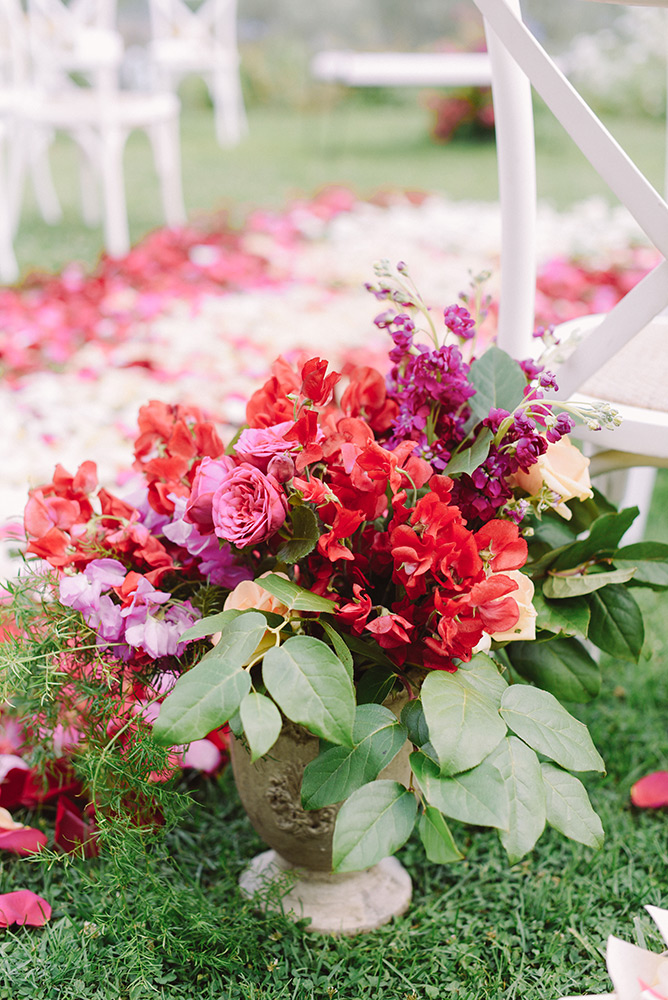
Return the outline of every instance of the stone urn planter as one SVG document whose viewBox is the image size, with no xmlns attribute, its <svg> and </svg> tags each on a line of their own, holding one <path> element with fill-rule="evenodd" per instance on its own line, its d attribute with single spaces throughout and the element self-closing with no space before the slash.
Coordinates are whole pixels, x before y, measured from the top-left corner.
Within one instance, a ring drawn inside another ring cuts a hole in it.
<svg viewBox="0 0 668 1000">
<path fill-rule="evenodd" d="M 301 784 L 305 766 L 318 755 L 320 741 L 303 728 L 285 719 L 279 739 L 266 755 L 253 763 L 249 752 L 243 741 L 231 738 L 231 764 L 241 801 L 254 829 L 271 849 L 256 856 L 241 877 L 240 886 L 245 895 L 254 897 L 260 909 L 279 908 L 296 919 L 309 918 L 311 932 L 352 934 L 375 929 L 407 910 L 413 890 L 410 877 L 396 857 L 388 857 L 372 867 L 360 872 L 332 873 L 332 841 L 338 805 L 306 811 L 301 806 Z M 411 745 L 407 744 L 378 777 L 407 782 L 410 774 L 409 755 Z M 407 699 L 401 693 L 385 703 L 398 715 Z"/>
</svg>

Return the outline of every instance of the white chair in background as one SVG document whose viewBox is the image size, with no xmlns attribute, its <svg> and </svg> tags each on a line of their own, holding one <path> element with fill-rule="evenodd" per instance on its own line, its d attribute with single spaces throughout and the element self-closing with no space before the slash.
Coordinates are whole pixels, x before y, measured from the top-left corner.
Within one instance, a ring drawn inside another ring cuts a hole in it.
<svg viewBox="0 0 668 1000">
<path fill-rule="evenodd" d="M 311 62 L 311 74 L 318 80 L 354 87 L 437 86 L 441 87 L 492 86 L 501 214 L 501 291 L 498 323 L 504 337 L 510 338 L 518 332 L 529 342 L 534 326 L 536 269 L 535 232 L 535 210 L 536 194 L 533 114 L 530 83 L 504 47 L 484 23 L 488 52 L 446 52 L 434 53 L 412 52 L 364 52 L 325 50 L 316 54 Z M 511 5 L 519 11 L 519 0 L 507 0 Z"/>
<path fill-rule="evenodd" d="M 663 260 L 608 313 L 559 325 L 555 335 L 563 340 L 579 331 L 582 335 L 572 353 L 556 369 L 560 397 L 609 402 L 620 412 L 623 422 L 619 428 L 596 430 L 578 426 L 575 436 L 589 442 L 595 450 L 592 461 L 593 474 L 628 468 L 635 470 L 628 480 L 622 503 L 638 503 L 647 515 L 651 477 L 646 475 L 646 467 L 668 467 L 668 316 L 662 314 L 668 305 L 668 205 L 575 90 L 522 21 L 519 9 L 504 0 L 474 0 L 495 38 L 522 69 L 555 116 L 662 255 Z M 523 328 L 500 330 L 499 345 L 517 357 L 532 353 L 532 345 Z M 668 0 L 641 0 L 648 6 L 668 7 Z"/>
<path fill-rule="evenodd" d="M 152 37 L 149 46 L 149 55 L 158 85 L 175 92 L 181 80 L 188 75 L 199 75 L 205 80 L 213 103 L 217 141 L 222 147 L 237 144 L 248 130 L 240 80 L 236 26 L 237 0 L 204 0 L 200 3 L 189 4 L 184 0 L 149 0 L 149 7 Z"/>
<path fill-rule="evenodd" d="M 152 144 L 165 218 L 168 225 L 177 226 L 185 221 L 181 176 L 179 136 L 179 102 L 175 95 L 167 92 L 143 93 L 121 90 L 118 81 L 123 49 L 121 37 L 113 28 L 115 7 L 112 0 L 77 0 L 67 5 L 60 0 L 28 0 L 30 46 L 33 73 L 31 97 L 22 110 L 26 120 L 33 129 L 60 131 L 70 135 L 82 152 L 89 176 L 99 182 L 102 196 L 102 213 L 105 247 L 111 256 L 121 256 L 128 252 L 130 244 L 124 181 L 123 154 L 128 135 L 136 128 L 146 131 Z M 96 214 L 85 176 L 81 187 L 84 216 L 91 223 Z"/>
</svg>

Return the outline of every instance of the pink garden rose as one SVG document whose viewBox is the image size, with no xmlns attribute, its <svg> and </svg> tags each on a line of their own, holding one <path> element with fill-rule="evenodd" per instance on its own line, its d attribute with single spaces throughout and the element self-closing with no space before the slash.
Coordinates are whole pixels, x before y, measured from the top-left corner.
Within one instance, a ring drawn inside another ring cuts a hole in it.
<svg viewBox="0 0 668 1000">
<path fill-rule="evenodd" d="M 286 440 L 285 436 L 294 426 L 294 421 L 284 421 L 272 426 L 260 428 L 247 428 L 243 430 L 235 444 L 235 452 L 239 459 L 266 472 L 269 463 L 273 458 L 285 456 L 297 451 L 300 445 L 298 440 Z"/>
<path fill-rule="evenodd" d="M 264 475 L 258 468 L 243 462 L 229 472 L 214 494 L 212 504 L 212 519 L 216 535 L 240 548 L 261 542 L 275 533 L 285 521 L 288 508 L 286 496 L 278 481 L 271 475 Z"/>
<path fill-rule="evenodd" d="M 214 494 L 224 479 L 235 466 L 234 460 L 227 455 L 217 459 L 205 457 L 202 461 L 195 475 L 190 495 L 185 508 L 184 520 L 197 526 L 202 533 L 209 534 L 214 530 L 211 507 Z"/>
</svg>

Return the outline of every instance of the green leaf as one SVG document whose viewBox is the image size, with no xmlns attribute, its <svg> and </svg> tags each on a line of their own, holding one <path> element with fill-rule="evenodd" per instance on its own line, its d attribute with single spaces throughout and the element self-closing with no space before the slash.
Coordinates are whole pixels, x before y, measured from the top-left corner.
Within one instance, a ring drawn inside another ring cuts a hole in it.
<svg viewBox="0 0 668 1000">
<path fill-rule="evenodd" d="M 406 842 L 415 824 L 417 805 L 414 795 L 398 782 L 386 780 L 371 781 L 355 792 L 342 804 L 336 819 L 332 847 L 333 869 L 336 873 L 363 870 L 379 862 L 385 857 L 394 853 Z"/>
<path fill-rule="evenodd" d="M 292 536 L 282 544 L 278 550 L 277 556 L 280 561 L 290 564 L 296 563 L 307 555 L 315 548 L 320 535 L 318 518 L 314 511 L 309 506 L 301 504 L 292 508 L 290 518 L 292 529 Z"/>
<path fill-rule="evenodd" d="M 346 668 L 352 680 L 354 679 L 354 663 L 353 658 L 348 647 L 341 636 L 331 624 L 323 619 L 321 619 L 320 624 L 333 645 L 334 651 Z"/>
<path fill-rule="evenodd" d="M 600 667 L 578 640 L 573 638 L 557 638 L 544 642 L 519 642 L 509 643 L 505 651 L 512 665 L 521 676 L 561 700 L 576 702 L 587 702 L 598 695 L 601 684 L 601 674 Z"/>
<path fill-rule="evenodd" d="M 466 823 L 505 829 L 509 823 L 509 803 L 505 784 L 498 770 L 486 760 L 470 770 L 450 777 L 441 777 L 437 765 L 423 753 L 419 751 L 411 753 L 410 762 L 416 779 L 428 802 L 447 816 Z"/>
<path fill-rule="evenodd" d="M 282 721 L 280 713 L 274 702 L 261 693 L 250 692 L 244 698 L 239 706 L 240 717 L 251 753 L 251 761 L 253 762 L 268 752 L 277 740 L 282 728 Z"/>
<path fill-rule="evenodd" d="M 331 600 L 311 593 L 311 592 L 276 574 L 269 574 L 261 578 L 260 585 L 286 605 L 289 610 L 309 612 L 334 612 L 334 606 Z"/>
<path fill-rule="evenodd" d="M 460 680 L 496 706 L 497 710 L 500 705 L 502 695 L 508 685 L 506 681 L 501 674 L 497 663 L 490 657 L 483 653 L 478 653 L 467 663 L 463 663 L 458 667 L 457 675 Z"/>
<path fill-rule="evenodd" d="M 217 614 L 205 617 L 199 620 L 181 635 L 180 641 L 186 641 L 203 638 L 211 636 L 217 632 L 222 632 L 228 625 L 232 621 L 239 616 L 242 612 L 238 610 L 230 610 L 217 613 Z"/>
<path fill-rule="evenodd" d="M 356 636 L 347 634 L 341 636 L 348 647 L 357 657 L 360 664 L 368 660 L 386 668 L 386 672 L 388 671 L 396 676 L 396 666 L 383 650 L 378 644 L 375 638 L 369 641 L 365 641 Z"/>
<path fill-rule="evenodd" d="M 543 629 L 558 634 L 587 636 L 590 617 L 589 605 L 584 597 L 566 598 L 555 601 L 546 599 L 543 593 L 537 589 L 534 594 L 532 601 L 537 613 L 536 625 L 538 629 Z"/>
<path fill-rule="evenodd" d="M 358 704 L 375 703 L 382 704 L 393 689 L 396 679 L 396 674 L 388 672 L 386 668 L 379 666 L 370 668 L 363 672 L 357 684 L 357 698 Z"/>
<path fill-rule="evenodd" d="M 166 746 L 183 744 L 204 736 L 227 721 L 236 711 L 251 685 L 249 673 L 243 668 L 251 659 L 266 630 L 266 619 L 256 611 L 239 616 L 230 622 L 217 645 L 207 653 L 199 663 L 181 676 L 163 703 L 153 728 L 153 735 L 157 742 Z"/>
<path fill-rule="evenodd" d="M 527 685 L 517 684 L 508 688 L 502 699 L 501 714 L 510 729 L 536 751 L 550 758 L 569 770 L 580 771 L 605 771 L 605 766 L 592 741 L 586 726 L 571 716 L 551 693 Z"/>
<path fill-rule="evenodd" d="M 653 542 L 640 542 L 619 549 L 614 557 L 614 563 L 617 568 L 629 568 L 633 565 L 637 566 L 637 571 L 633 578 L 633 584 L 640 583 L 660 588 L 668 587 L 668 544 Z"/>
<path fill-rule="evenodd" d="M 580 781 L 574 776 L 549 763 L 542 763 L 541 768 L 545 786 L 547 810 L 547 822 L 565 836 L 591 847 L 598 849 L 604 844 L 604 833 L 600 819 L 591 806 L 586 790 Z"/>
<path fill-rule="evenodd" d="M 406 742 L 406 729 L 389 709 L 377 704 L 366 704 L 357 707 L 353 729 L 354 748 L 339 746 L 328 748 L 307 765 L 304 771 L 301 794 L 303 809 L 315 809 L 340 802 L 357 789 L 378 777 L 380 773 L 394 758 Z"/>
<path fill-rule="evenodd" d="M 596 556 L 609 556 L 616 550 L 620 540 L 637 516 L 639 512 L 637 507 L 632 507 L 617 513 L 606 513 L 596 519 L 592 524 L 588 536 L 576 542 L 560 555 L 555 564 L 555 569 L 559 571 L 577 566 Z"/>
<path fill-rule="evenodd" d="M 509 802 L 509 828 L 499 832 L 501 842 L 512 864 L 518 861 L 532 849 L 544 830 L 546 819 L 546 804 L 544 784 L 537 755 L 531 748 L 514 736 L 508 736 L 489 757 L 489 761 L 501 774 L 507 791 Z"/>
<path fill-rule="evenodd" d="M 327 644 L 313 637 L 299 635 L 290 638 L 280 646 L 269 649 L 263 660 L 263 677 L 266 689 L 289 719 L 304 726 L 316 735 L 333 743 L 353 746 L 352 732 L 355 710 L 355 696 L 352 682 L 346 667 Z"/>
<path fill-rule="evenodd" d="M 428 804 L 419 820 L 419 832 L 427 857 L 431 862 L 439 864 L 448 864 L 462 859 L 463 855 L 457 847 L 451 832 L 439 810 Z"/>
<path fill-rule="evenodd" d="M 591 615 L 589 638 L 593 643 L 613 656 L 632 662 L 638 661 L 644 640 L 644 630 L 642 614 L 633 596 L 624 586 L 611 585 L 588 596 Z"/>
<path fill-rule="evenodd" d="M 543 595 L 547 598 L 559 599 L 564 598 L 570 598 L 592 593 L 611 584 L 618 584 L 627 582 L 634 574 L 636 570 L 635 566 L 628 569 L 620 569 L 604 572 L 594 572 L 563 577 L 555 576 L 548 576 L 543 585 Z"/>
<path fill-rule="evenodd" d="M 459 672 L 431 671 L 422 685 L 421 698 L 431 740 L 440 761 L 443 773 L 451 774 L 466 770 L 480 763 L 505 735 L 506 728 L 493 701 L 473 688 L 471 684 L 459 676 Z"/>
<path fill-rule="evenodd" d="M 476 360 L 470 366 L 469 382 L 476 388 L 476 394 L 468 400 L 468 404 L 475 415 L 481 420 L 487 417 L 492 408 L 501 408 L 511 412 L 523 399 L 523 395 L 527 382 L 519 364 L 505 352 L 492 345 Z"/>
<path fill-rule="evenodd" d="M 413 745 L 420 748 L 430 741 L 428 728 L 422 704 L 419 699 L 413 699 L 404 706 L 401 712 L 401 720 L 407 730 L 408 738 Z"/>
<path fill-rule="evenodd" d="M 445 475 L 452 477 L 465 473 L 470 475 L 487 459 L 492 440 L 492 433 L 486 427 L 479 435 L 471 447 L 465 449 L 451 457 L 444 471 Z"/>
</svg>

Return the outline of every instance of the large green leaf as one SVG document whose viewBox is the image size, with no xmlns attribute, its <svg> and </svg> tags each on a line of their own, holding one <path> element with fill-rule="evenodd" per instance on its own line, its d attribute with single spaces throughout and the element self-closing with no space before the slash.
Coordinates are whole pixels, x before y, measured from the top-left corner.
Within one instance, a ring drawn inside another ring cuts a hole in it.
<svg viewBox="0 0 668 1000">
<path fill-rule="evenodd" d="M 541 768 L 545 787 L 547 810 L 547 822 L 565 836 L 591 847 L 600 848 L 604 840 L 604 834 L 600 819 L 592 807 L 585 789 L 581 782 L 574 776 L 549 763 L 542 763 Z"/>
<path fill-rule="evenodd" d="M 546 808 L 545 791 L 538 758 L 535 752 L 522 741 L 509 735 L 489 757 L 489 761 L 501 774 L 507 791 L 509 803 L 509 828 L 499 832 L 501 842 L 508 855 L 511 864 L 516 862 L 532 849 L 544 830 L 546 819 Z"/>
<path fill-rule="evenodd" d="M 433 671 L 426 677 L 422 687 L 421 698 L 431 740 L 440 761 L 443 773 L 451 774 L 466 770 L 480 763 L 505 735 L 506 727 L 493 700 L 478 691 L 457 673 Z"/>
<path fill-rule="evenodd" d="M 462 859 L 463 855 L 457 847 L 451 832 L 440 811 L 431 805 L 427 805 L 419 821 L 419 833 L 428 859 L 434 863 L 441 864 L 448 864 Z"/>
<path fill-rule="evenodd" d="M 316 514 L 308 505 L 297 505 L 291 509 L 290 518 L 292 529 L 291 537 L 280 546 L 277 555 L 280 561 L 290 564 L 296 563 L 310 553 L 315 547 L 320 536 L 319 523 Z"/>
<path fill-rule="evenodd" d="M 602 572 L 594 572 L 569 576 L 548 576 L 543 585 L 543 595 L 549 599 L 571 598 L 595 592 L 605 586 L 624 583 L 631 579 L 636 571 L 636 566 L 628 568 Z"/>
<path fill-rule="evenodd" d="M 343 633 L 342 637 L 344 641 L 353 654 L 356 654 L 357 660 L 360 664 L 368 660 L 381 666 L 385 667 L 387 671 L 396 674 L 396 666 L 379 645 L 375 638 L 366 641 L 357 636 Z"/>
<path fill-rule="evenodd" d="M 509 687 L 502 698 L 501 714 L 510 729 L 536 751 L 550 758 L 569 770 L 580 771 L 605 771 L 605 765 L 594 745 L 586 726 L 577 720 L 549 692 L 527 685 L 517 684 Z"/>
<path fill-rule="evenodd" d="M 533 605 L 537 612 L 536 627 L 557 634 L 587 636 L 590 617 L 589 606 L 585 597 L 576 597 L 568 599 L 548 600 L 540 590 L 536 589 L 532 601 Z"/>
<path fill-rule="evenodd" d="M 237 709 L 251 686 L 250 677 L 244 667 L 251 659 L 266 630 L 266 619 L 256 611 L 237 616 L 226 628 L 219 643 L 205 655 L 199 663 L 180 677 L 172 691 L 164 701 L 153 728 L 154 738 L 165 746 L 183 744 L 202 737 L 228 720 Z"/>
<path fill-rule="evenodd" d="M 476 388 L 476 394 L 468 400 L 468 404 L 475 415 L 481 420 L 487 417 L 491 409 L 500 408 L 512 412 L 523 399 L 523 394 L 527 383 L 526 378 L 518 364 L 510 355 L 495 346 L 489 346 L 481 356 L 471 364 L 469 378 L 470 383 Z"/>
<path fill-rule="evenodd" d="M 561 700 L 576 702 L 586 702 L 598 695 L 601 684 L 601 674 L 600 667 L 578 640 L 573 638 L 558 638 L 543 642 L 519 642 L 509 643 L 505 651 L 513 666 L 522 677 L 554 695 Z"/>
<path fill-rule="evenodd" d="M 303 808 L 316 809 L 342 801 L 358 788 L 377 778 L 380 773 L 394 758 L 406 742 L 406 729 L 388 708 L 374 703 L 357 706 L 353 731 L 354 747 L 334 746 L 322 752 L 306 766 L 303 777 L 301 794 Z"/>
<path fill-rule="evenodd" d="M 384 666 L 376 666 L 368 669 L 363 672 L 357 684 L 357 700 L 359 704 L 372 703 L 382 704 L 391 692 L 396 681 L 396 674 L 388 671 Z"/>
<path fill-rule="evenodd" d="M 240 718 L 251 753 L 251 761 L 255 761 L 269 751 L 276 741 L 282 728 L 282 721 L 280 713 L 274 702 L 261 693 L 249 692 L 243 699 L 239 707 Z"/>
<path fill-rule="evenodd" d="M 412 699 L 403 708 L 401 712 L 401 720 L 407 730 L 408 738 L 413 745 L 419 748 L 430 741 L 429 732 L 422 704 L 419 699 Z"/>
<path fill-rule="evenodd" d="M 289 610 L 311 612 L 334 612 L 334 606 L 332 601 L 319 595 L 313 594 L 309 591 L 276 574 L 269 574 L 261 578 L 260 585 L 286 605 Z"/>
<path fill-rule="evenodd" d="M 348 647 L 341 636 L 331 624 L 324 619 L 320 619 L 320 624 L 331 642 L 335 652 L 346 668 L 351 678 L 354 679 L 354 663 L 353 658 Z"/>
<path fill-rule="evenodd" d="M 631 507 L 619 512 L 603 514 L 592 523 L 588 536 L 570 546 L 568 550 L 560 555 L 555 564 L 555 569 L 559 571 L 580 565 L 595 556 L 610 555 L 616 550 L 621 538 L 638 515 L 638 507 Z"/>
<path fill-rule="evenodd" d="M 263 677 L 267 690 L 288 718 L 304 726 L 317 736 L 336 744 L 354 746 L 352 732 L 355 710 L 355 696 L 352 681 L 346 667 L 327 644 L 313 637 L 299 635 L 290 638 L 280 646 L 271 648 L 263 657 Z"/>
<path fill-rule="evenodd" d="M 640 583 L 659 588 L 668 587 L 668 544 L 655 542 L 640 542 L 619 549 L 614 557 L 614 563 L 616 567 L 622 569 L 637 565 L 637 571 L 632 579 L 634 584 Z"/>
<path fill-rule="evenodd" d="M 398 850 L 407 840 L 414 827 L 417 809 L 416 797 L 399 783 L 387 780 L 379 780 L 370 782 L 354 792 L 343 804 L 336 818 L 332 849 L 333 869 L 337 872 L 357 871 L 370 867 Z"/>
<path fill-rule="evenodd" d="M 187 641 L 211 636 L 218 632 L 222 632 L 233 620 L 239 616 L 242 612 L 238 610 L 228 610 L 200 619 L 183 633 L 180 638 L 181 641 Z"/>
<path fill-rule="evenodd" d="M 444 470 L 444 474 L 453 477 L 466 473 L 470 475 L 484 462 L 488 455 L 492 440 L 491 432 L 484 428 L 471 446 L 452 456 Z"/>
<path fill-rule="evenodd" d="M 485 654 L 481 653 L 476 655 L 467 663 L 463 663 L 458 667 L 457 675 L 460 680 L 496 706 L 497 710 L 500 705 L 502 695 L 507 686 L 507 682 L 503 677 L 496 662 Z"/>
<path fill-rule="evenodd" d="M 633 662 L 638 661 L 644 640 L 644 630 L 642 613 L 631 593 L 624 586 L 610 585 L 588 596 L 591 615 L 589 637 L 593 643 L 613 656 Z"/>
<path fill-rule="evenodd" d="M 422 752 L 418 751 L 411 754 L 410 760 L 414 775 L 429 804 L 451 818 L 471 824 L 506 829 L 509 823 L 509 802 L 505 784 L 498 770 L 486 760 L 470 770 L 451 777 L 441 777 L 437 765 Z"/>
</svg>

